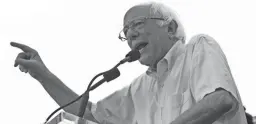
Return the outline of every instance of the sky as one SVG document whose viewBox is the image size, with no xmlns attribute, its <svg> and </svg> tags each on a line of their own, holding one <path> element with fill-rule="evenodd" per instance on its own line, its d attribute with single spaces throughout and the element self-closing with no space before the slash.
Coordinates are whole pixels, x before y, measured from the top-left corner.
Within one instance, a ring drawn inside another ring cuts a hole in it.
<svg viewBox="0 0 256 124">
<path fill-rule="evenodd" d="M 122 24 L 123 16 L 128 9 L 134 5 L 143 2 L 149 2 L 146 0 L 95 0 L 91 1 L 79 0 L 1 0 L 0 4 L 0 96 L 1 100 L 0 105 L 0 111 L 1 123 L 9 123 L 13 124 L 20 123 L 32 124 L 43 123 L 49 114 L 59 107 L 47 93 L 39 82 L 34 79 L 28 74 L 20 72 L 18 68 L 14 68 L 14 61 L 16 57 L 21 50 L 12 47 L 8 44 L 13 41 L 25 44 L 37 50 L 47 67 L 69 87 L 78 94 L 82 94 L 90 81 L 95 75 L 111 68 L 121 60 L 130 50 L 127 43 L 119 41 L 117 37 L 119 32 L 122 28 Z M 256 27 L 255 4 L 253 0 L 167 0 L 159 0 L 159 2 L 166 4 L 174 10 L 175 10 L 184 26 L 187 36 L 187 42 L 194 36 L 198 34 L 207 34 L 215 39 L 220 45 L 226 56 L 244 105 L 249 113 L 256 116 L 256 101 L 254 97 L 256 93 L 256 81 L 255 77 L 256 62 L 255 55 L 256 51 L 255 47 L 256 43 L 255 31 Z M 113 81 L 102 85 L 90 94 L 90 101 L 95 102 L 104 98 L 119 89 L 130 84 L 132 80 L 142 73 L 146 71 L 147 67 L 141 65 L 137 62 L 121 65 L 119 68 L 121 76 Z"/>
</svg>

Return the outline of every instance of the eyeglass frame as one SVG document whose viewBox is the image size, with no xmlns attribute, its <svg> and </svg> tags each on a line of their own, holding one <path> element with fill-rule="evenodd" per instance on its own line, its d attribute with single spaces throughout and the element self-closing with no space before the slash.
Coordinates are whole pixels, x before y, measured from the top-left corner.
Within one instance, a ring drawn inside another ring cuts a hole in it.
<svg viewBox="0 0 256 124">
<path fill-rule="evenodd" d="M 128 39 L 121 36 L 121 33 L 125 31 L 123 30 L 128 27 L 128 29 L 127 30 L 135 26 L 132 26 L 136 24 L 137 23 L 133 23 L 134 21 L 139 20 L 143 20 L 143 22 L 144 24 L 147 19 L 152 19 L 166 21 L 166 19 L 157 17 L 144 17 L 140 19 L 138 19 L 132 20 L 132 21 L 125 25 L 119 33 L 118 39 L 122 40 L 120 41 L 124 41 L 128 40 Z"/>
</svg>

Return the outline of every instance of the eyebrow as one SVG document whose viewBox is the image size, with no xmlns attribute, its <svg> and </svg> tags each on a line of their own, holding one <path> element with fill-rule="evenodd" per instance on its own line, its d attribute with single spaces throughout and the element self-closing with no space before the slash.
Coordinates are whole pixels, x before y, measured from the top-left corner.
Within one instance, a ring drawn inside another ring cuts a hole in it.
<svg viewBox="0 0 256 124">
<path fill-rule="evenodd" d="M 139 22 L 144 22 L 142 20 L 146 18 L 146 17 L 142 18 L 138 18 L 131 21 L 123 27 L 123 31 L 125 35 L 126 33 L 124 32 L 126 32 L 129 25 L 133 23 L 134 24 L 138 23 Z"/>
<path fill-rule="evenodd" d="M 124 26 L 128 25 L 130 23 L 136 21 L 134 20 L 138 20 L 143 19 L 148 17 L 142 16 L 138 16 L 140 17 L 136 17 L 131 20 L 125 21 L 127 22 Z"/>
</svg>

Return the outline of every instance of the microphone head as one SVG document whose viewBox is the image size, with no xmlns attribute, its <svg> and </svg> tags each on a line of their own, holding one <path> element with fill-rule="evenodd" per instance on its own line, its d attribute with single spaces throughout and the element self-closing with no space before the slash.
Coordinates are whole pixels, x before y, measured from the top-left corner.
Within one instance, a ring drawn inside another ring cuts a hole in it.
<svg viewBox="0 0 256 124">
<path fill-rule="evenodd" d="M 137 50 L 133 50 L 129 52 L 125 57 L 129 57 L 130 59 L 129 58 L 128 62 L 132 62 L 138 60 L 141 56 L 140 52 Z"/>
</svg>

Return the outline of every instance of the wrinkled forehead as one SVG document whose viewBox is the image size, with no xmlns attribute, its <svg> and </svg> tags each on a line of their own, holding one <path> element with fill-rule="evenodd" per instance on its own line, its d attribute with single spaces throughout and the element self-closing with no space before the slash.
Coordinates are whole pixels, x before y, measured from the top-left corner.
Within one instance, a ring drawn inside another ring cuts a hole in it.
<svg viewBox="0 0 256 124">
<path fill-rule="evenodd" d="M 149 6 L 141 5 L 142 6 L 137 6 L 133 7 L 127 11 L 124 17 L 124 20 L 123 25 L 125 25 L 134 20 L 139 19 L 145 17 L 149 17 L 150 15 L 150 8 Z"/>
</svg>

